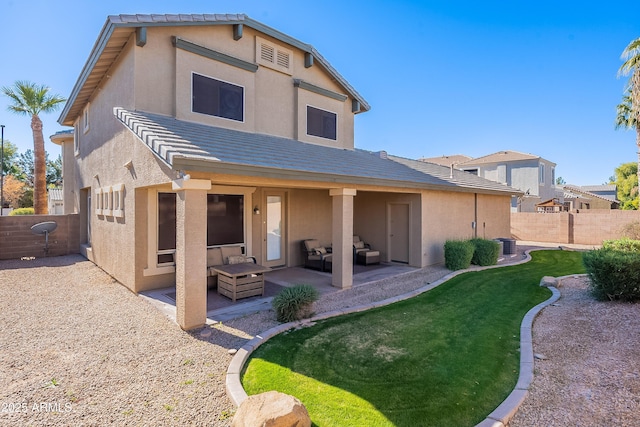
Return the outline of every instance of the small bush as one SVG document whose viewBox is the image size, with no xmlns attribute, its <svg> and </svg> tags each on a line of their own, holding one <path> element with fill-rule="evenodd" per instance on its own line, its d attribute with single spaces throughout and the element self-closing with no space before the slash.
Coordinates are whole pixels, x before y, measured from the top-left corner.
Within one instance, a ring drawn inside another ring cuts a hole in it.
<svg viewBox="0 0 640 427">
<path fill-rule="evenodd" d="M 452 240 L 446 241 L 444 246 L 445 256 L 445 267 L 453 271 L 461 269 L 465 269 L 469 267 L 473 256 L 475 247 L 470 241 Z"/>
<path fill-rule="evenodd" d="M 480 266 L 488 266 L 497 264 L 500 250 L 500 244 L 495 241 L 486 239 L 474 238 L 469 241 L 474 245 L 474 251 L 471 263 Z"/>
<path fill-rule="evenodd" d="M 26 215 L 35 215 L 33 206 L 28 208 L 20 208 L 12 210 L 9 214 L 9 216 Z"/>
<path fill-rule="evenodd" d="M 311 316 L 311 307 L 313 303 L 319 299 L 319 291 L 311 285 L 301 284 L 282 290 L 272 301 L 272 305 L 276 313 L 277 321 L 285 323 Z"/>
<path fill-rule="evenodd" d="M 640 300 L 640 253 L 604 248 L 583 253 L 583 263 L 587 272 L 590 282 L 590 291 L 597 299 L 604 300 L 614 300 L 631 301 Z"/>
<path fill-rule="evenodd" d="M 634 240 L 627 238 L 623 238 L 618 240 L 607 240 L 603 242 L 603 248 L 626 252 L 633 252 L 640 253 L 640 240 Z"/>
</svg>

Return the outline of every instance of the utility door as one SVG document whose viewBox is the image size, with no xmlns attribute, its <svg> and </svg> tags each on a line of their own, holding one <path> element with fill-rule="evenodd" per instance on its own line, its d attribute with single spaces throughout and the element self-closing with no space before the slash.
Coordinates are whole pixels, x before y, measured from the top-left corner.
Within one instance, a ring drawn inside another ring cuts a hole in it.
<svg viewBox="0 0 640 427">
<path fill-rule="evenodd" d="M 389 257 L 390 261 L 404 263 L 409 263 L 409 203 L 391 203 L 388 205 L 389 219 L 389 223 L 388 227 L 389 233 Z"/>
</svg>

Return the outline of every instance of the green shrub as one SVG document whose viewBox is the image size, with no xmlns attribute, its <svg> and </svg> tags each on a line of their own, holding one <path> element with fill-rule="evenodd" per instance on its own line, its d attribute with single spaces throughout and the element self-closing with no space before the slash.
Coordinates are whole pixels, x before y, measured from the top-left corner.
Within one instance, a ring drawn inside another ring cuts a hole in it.
<svg viewBox="0 0 640 427">
<path fill-rule="evenodd" d="M 24 215 L 34 215 L 34 210 L 33 206 L 28 208 L 21 208 L 15 209 L 10 212 L 9 216 Z"/>
<path fill-rule="evenodd" d="M 289 288 L 286 288 L 276 295 L 272 301 L 272 305 L 276 313 L 277 321 L 285 323 L 311 316 L 312 312 L 312 306 L 313 302 L 317 301 L 319 297 L 319 293 L 317 289 L 310 285 L 300 284 Z"/>
<path fill-rule="evenodd" d="M 471 263 L 480 266 L 488 266 L 497 264 L 500 250 L 500 244 L 495 241 L 481 238 L 474 238 L 469 241 L 474 245 L 474 251 Z"/>
<path fill-rule="evenodd" d="M 616 240 L 607 240 L 603 242 L 603 248 L 621 251 L 626 252 L 633 252 L 640 253 L 640 240 L 635 240 L 627 238 L 623 238 Z"/>
<path fill-rule="evenodd" d="M 473 256 L 475 247 L 470 241 L 452 240 L 446 241 L 444 246 L 445 256 L 445 267 L 453 271 L 461 269 L 465 269 L 469 267 Z"/>
<path fill-rule="evenodd" d="M 616 300 L 631 301 L 640 300 L 640 253 L 604 248 L 583 253 L 583 262 L 590 281 L 590 291 L 597 299 L 604 300 Z"/>
</svg>

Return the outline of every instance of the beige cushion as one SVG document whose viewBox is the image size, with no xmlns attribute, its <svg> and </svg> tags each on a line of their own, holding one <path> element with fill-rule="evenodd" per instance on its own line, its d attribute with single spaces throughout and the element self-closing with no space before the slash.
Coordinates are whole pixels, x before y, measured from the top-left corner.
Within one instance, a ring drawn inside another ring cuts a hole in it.
<svg viewBox="0 0 640 427">
<path fill-rule="evenodd" d="M 315 254 L 320 254 L 320 255 L 328 253 L 324 247 L 314 247 L 313 250 Z"/>
<path fill-rule="evenodd" d="M 320 247 L 319 242 L 318 240 L 314 239 L 312 240 L 305 240 L 304 242 L 306 251 L 309 252 L 313 251 L 315 247 Z"/>
<path fill-rule="evenodd" d="M 251 259 L 243 255 L 232 255 L 228 257 L 228 264 L 238 264 L 243 263 L 252 262 Z"/>
<path fill-rule="evenodd" d="M 357 249 L 363 249 L 365 247 L 365 243 L 361 241 L 357 241 L 359 242 L 354 242 L 354 247 Z"/>
<path fill-rule="evenodd" d="M 225 247 L 221 247 L 222 258 L 224 263 L 228 264 L 229 262 L 228 260 L 229 256 L 242 255 L 242 248 L 239 246 L 227 246 Z"/>
<path fill-rule="evenodd" d="M 220 248 L 211 248 L 207 250 L 207 266 L 212 266 L 221 265 L 223 264 L 223 260 L 222 255 Z"/>
<path fill-rule="evenodd" d="M 353 243 L 355 244 L 357 242 L 361 241 L 360 237 L 358 235 L 354 235 L 353 238 Z"/>
</svg>

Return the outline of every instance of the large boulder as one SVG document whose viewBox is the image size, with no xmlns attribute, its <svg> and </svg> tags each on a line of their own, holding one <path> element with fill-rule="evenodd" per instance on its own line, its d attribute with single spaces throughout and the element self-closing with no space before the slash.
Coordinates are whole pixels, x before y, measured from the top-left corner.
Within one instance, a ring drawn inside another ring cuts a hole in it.
<svg viewBox="0 0 640 427">
<path fill-rule="evenodd" d="M 270 391 L 265 393 L 249 396 L 239 407 L 232 422 L 232 427 L 311 427 L 311 421 L 308 412 L 303 404 L 295 397 L 275 391 Z"/>
</svg>

